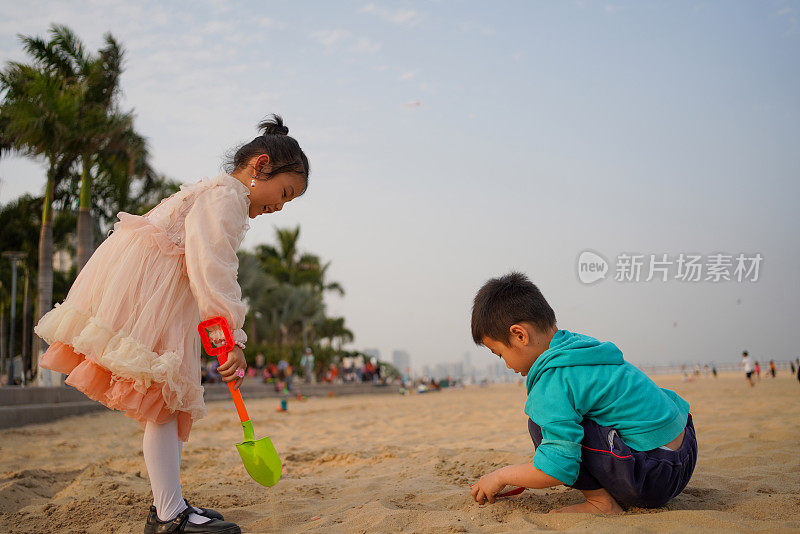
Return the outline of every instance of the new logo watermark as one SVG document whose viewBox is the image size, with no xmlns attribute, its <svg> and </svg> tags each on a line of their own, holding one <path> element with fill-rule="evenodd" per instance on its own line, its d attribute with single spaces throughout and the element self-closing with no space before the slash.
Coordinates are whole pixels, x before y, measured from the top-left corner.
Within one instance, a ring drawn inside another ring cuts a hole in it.
<svg viewBox="0 0 800 534">
<path fill-rule="evenodd" d="M 600 280 L 604 279 L 609 268 L 608 263 L 602 256 L 595 252 L 587 250 L 579 254 L 578 263 L 578 276 L 581 282 L 585 284 L 592 284 Z"/>
<path fill-rule="evenodd" d="M 763 258 L 760 253 L 750 254 L 740 253 L 736 254 L 716 253 L 706 255 L 689 253 L 681 253 L 677 255 L 621 253 L 616 257 L 613 273 L 613 280 L 619 282 L 649 282 L 653 280 L 664 282 L 674 280 L 680 282 L 758 282 Z M 610 269 L 609 262 L 600 254 L 591 250 L 586 250 L 580 253 L 577 263 L 578 278 L 582 284 L 592 284 L 605 279 Z"/>
</svg>

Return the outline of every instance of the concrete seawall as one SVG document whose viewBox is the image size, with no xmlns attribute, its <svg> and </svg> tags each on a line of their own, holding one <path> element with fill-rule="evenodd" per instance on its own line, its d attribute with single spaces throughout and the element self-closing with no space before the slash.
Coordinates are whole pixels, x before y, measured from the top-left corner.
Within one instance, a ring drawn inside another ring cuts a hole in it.
<svg viewBox="0 0 800 534">
<path fill-rule="evenodd" d="M 79 391 L 69 386 L 61 387 L 0 387 L 0 428 L 20 427 L 29 424 L 48 422 L 65 417 L 83 414 L 106 409 L 103 405 L 89 399 Z M 381 386 L 370 384 L 310 384 L 300 383 L 294 385 L 295 393 L 309 396 L 348 395 L 394 393 L 398 392 L 398 386 Z M 272 384 L 246 382 L 240 390 L 244 398 L 282 398 L 282 394 L 275 391 Z M 204 398 L 208 402 L 230 400 L 230 394 L 226 384 L 205 384 Z"/>
</svg>

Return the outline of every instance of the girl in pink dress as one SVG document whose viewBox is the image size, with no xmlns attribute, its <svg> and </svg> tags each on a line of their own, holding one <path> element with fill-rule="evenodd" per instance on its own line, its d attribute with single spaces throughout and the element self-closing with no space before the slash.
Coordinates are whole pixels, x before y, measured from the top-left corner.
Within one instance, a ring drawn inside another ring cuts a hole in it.
<svg viewBox="0 0 800 534">
<path fill-rule="evenodd" d="M 247 366 L 242 350 L 247 338 L 242 328 L 246 312 L 237 280 L 238 259 L 235 253 L 249 227 L 248 218 L 281 210 L 283 205 L 306 191 L 310 166 L 307 158 L 278 115 L 258 125 L 263 134 L 238 149 L 228 165 L 228 173 L 184 187 L 142 217 L 120 212 L 112 234 L 98 247 L 71 287 L 66 300 L 41 318 L 34 331 L 50 345 L 39 361 L 41 366 L 67 375 L 65 382 L 101 403 L 139 421 L 144 430 L 143 451 L 154 499 L 144 532 L 239 532 L 239 528 L 212 510 L 192 507 L 183 499 L 180 484 L 180 460 L 183 441 L 187 441 L 192 424 L 206 414 L 201 383 L 201 355 L 197 324 L 216 315 L 227 319 L 238 345 L 218 371 L 224 381 L 240 384 Z"/>
</svg>

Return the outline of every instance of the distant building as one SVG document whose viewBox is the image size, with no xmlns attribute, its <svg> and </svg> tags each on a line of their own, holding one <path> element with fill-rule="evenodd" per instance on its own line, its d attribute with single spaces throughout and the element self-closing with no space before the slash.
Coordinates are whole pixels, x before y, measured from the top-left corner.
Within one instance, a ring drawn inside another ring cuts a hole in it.
<svg viewBox="0 0 800 534">
<path fill-rule="evenodd" d="M 487 370 L 487 377 L 490 381 L 501 382 L 513 382 L 516 378 L 515 373 L 506 366 L 504 362 L 496 361 L 487 365 L 486 372 Z"/>
<path fill-rule="evenodd" d="M 448 376 L 454 379 L 460 379 L 464 377 L 464 367 L 462 362 L 456 362 L 448 365 Z"/>
<path fill-rule="evenodd" d="M 407 351 L 399 350 L 395 350 L 392 354 L 392 364 L 401 374 L 405 376 L 410 375 L 411 371 L 411 363 L 410 356 Z"/>
<path fill-rule="evenodd" d="M 447 364 L 440 363 L 436 365 L 433 373 L 433 379 L 440 380 L 448 376 L 448 368 Z"/>
</svg>

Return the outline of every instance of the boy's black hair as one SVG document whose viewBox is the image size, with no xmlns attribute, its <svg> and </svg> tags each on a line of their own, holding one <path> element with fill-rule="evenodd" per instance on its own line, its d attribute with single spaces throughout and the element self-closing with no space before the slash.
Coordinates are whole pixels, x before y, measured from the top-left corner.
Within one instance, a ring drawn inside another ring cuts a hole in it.
<svg viewBox="0 0 800 534">
<path fill-rule="evenodd" d="M 510 338 L 509 330 L 512 325 L 526 322 L 543 331 L 556 325 L 556 318 L 554 312 L 537 287 L 523 273 L 512 272 L 506 275 L 488 280 L 476 295 L 473 303 L 471 327 L 473 340 L 478 345 L 483 345 L 482 341 L 485 337 L 502 342 L 507 345 Z"/>
</svg>

